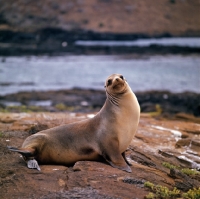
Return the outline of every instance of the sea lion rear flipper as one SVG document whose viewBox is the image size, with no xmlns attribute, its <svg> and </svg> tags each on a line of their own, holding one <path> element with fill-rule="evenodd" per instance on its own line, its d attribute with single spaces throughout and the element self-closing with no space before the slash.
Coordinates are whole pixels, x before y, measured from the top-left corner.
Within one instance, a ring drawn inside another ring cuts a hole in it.
<svg viewBox="0 0 200 199">
<path fill-rule="evenodd" d="M 36 169 L 40 171 L 41 171 L 40 166 L 39 168 L 38 162 L 34 159 L 30 159 L 32 160 L 28 160 L 27 163 L 27 167 L 33 169 L 35 168 Z"/>
<path fill-rule="evenodd" d="M 11 151 L 20 153 L 22 155 L 28 158 L 29 157 L 33 157 L 35 153 L 35 149 L 29 148 L 19 148 L 19 149 L 15 147 L 8 146 L 7 148 Z"/>
<path fill-rule="evenodd" d="M 23 155 L 24 158 L 27 162 L 27 167 L 33 169 L 35 168 L 36 169 L 40 171 L 41 171 L 40 167 L 39 167 L 38 163 L 35 159 L 31 159 L 29 158 L 34 157 L 35 153 L 35 149 L 31 148 L 19 148 L 19 149 L 15 147 L 8 146 L 7 148 L 11 151 L 21 153 L 19 154 Z"/>
</svg>

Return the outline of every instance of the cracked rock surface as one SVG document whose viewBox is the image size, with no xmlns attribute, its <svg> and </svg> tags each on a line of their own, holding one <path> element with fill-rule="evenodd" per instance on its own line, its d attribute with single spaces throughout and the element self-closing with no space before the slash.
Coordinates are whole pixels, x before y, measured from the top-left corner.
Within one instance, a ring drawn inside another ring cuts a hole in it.
<svg viewBox="0 0 200 199">
<path fill-rule="evenodd" d="M 105 162 L 87 161 L 77 161 L 73 166 L 55 165 L 40 165 L 41 172 L 33 169 L 28 169 L 22 158 L 19 154 L 8 151 L 6 146 L 21 146 L 25 138 L 31 134 L 43 129 L 80 120 L 91 117 L 91 114 L 81 113 L 0 113 L 0 127 L 1 131 L 0 136 L 0 198 L 4 199 L 11 198 L 38 198 L 42 199 L 65 198 L 104 198 L 108 199 L 119 198 L 142 198 L 149 193 L 149 189 L 145 188 L 144 183 L 149 181 L 157 185 L 165 186 L 172 190 L 174 186 L 182 191 L 186 191 L 192 188 L 200 186 L 200 175 L 190 176 L 183 174 L 177 169 L 169 169 L 163 166 L 163 162 L 167 162 L 177 167 L 198 169 L 200 165 L 200 124 L 189 120 L 172 120 L 160 118 L 156 119 L 147 114 L 142 114 L 137 133 L 131 143 L 126 152 L 126 156 L 131 164 L 132 173 L 127 173 L 117 169 L 113 168 Z"/>
</svg>

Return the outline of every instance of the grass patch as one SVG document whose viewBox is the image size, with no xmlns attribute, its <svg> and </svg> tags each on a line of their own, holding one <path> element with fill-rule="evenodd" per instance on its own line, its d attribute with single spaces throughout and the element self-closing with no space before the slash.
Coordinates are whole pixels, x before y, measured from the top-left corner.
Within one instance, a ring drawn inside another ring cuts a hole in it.
<svg viewBox="0 0 200 199">
<path fill-rule="evenodd" d="M 153 112 L 149 112 L 149 115 L 153 117 L 161 115 L 163 111 L 160 105 L 158 104 L 156 104 L 155 107 L 155 111 Z"/>
<path fill-rule="evenodd" d="M 162 165 L 167 168 L 170 169 L 177 169 L 183 173 L 190 176 L 199 175 L 200 175 L 200 172 L 195 169 L 183 168 L 182 170 L 181 168 L 171 164 L 167 162 L 163 162 Z"/>
<path fill-rule="evenodd" d="M 183 193 L 182 196 L 184 199 L 199 199 L 200 197 L 200 188 L 196 189 L 196 188 L 192 189 L 193 190 L 190 189 L 187 193 Z"/>
<path fill-rule="evenodd" d="M 178 169 L 178 167 L 167 162 L 163 162 L 162 164 L 165 168 L 172 169 Z"/>
<path fill-rule="evenodd" d="M 55 108 L 59 111 L 68 111 L 72 112 L 76 110 L 78 107 L 72 106 L 66 106 L 65 104 L 61 103 L 57 104 L 56 103 Z"/>
<path fill-rule="evenodd" d="M 67 106 L 65 104 L 61 103 L 58 104 L 57 103 L 55 107 L 60 111 L 63 111 L 67 109 Z"/>
<path fill-rule="evenodd" d="M 200 197 L 200 188 L 196 189 L 197 188 L 191 189 L 188 192 L 184 193 L 181 194 L 181 191 L 176 188 L 176 186 L 173 190 L 169 190 L 167 187 L 159 185 L 155 185 L 152 183 L 148 181 L 147 180 L 144 184 L 145 187 L 149 188 L 152 192 L 145 196 L 146 199 L 174 199 L 178 197 L 180 197 L 186 199 L 199 199 Z"/>
<path fill-rule="evenodd" d="M 200 172 L 194 169 L 184 168 L 180 170 L 181 172 L 187 175 L 196 175 L 200 174 Z"/>
<path fill-rule="evenodd" d="M 23 112 L 27 113 L 34 112 L 39 112 L 44 111 L 44 108 L 43 107 L 35 106 L 30 106 L 23 105 L 19 106 L 9 106 L 4 108 L 0 108 L 0 112 L 7 113 L 14 113 L 12 112 L 18 113 Z"/>
<path fill-rule="evenodd" d="M 147 195 L 144 197 L 147 199 L 173 199 L 177 198 L 188 199 L 200 199 L 200 188 L 197 188 L 191 189 L 187 192 L 183 193 L 175 187 L 173 190 L 170 190 L 166 187 L 159 185 L 155 185 L 152 183 L 148 181 L 147 180 L 144 184 L 144 186 L 150 189 L 152 191 Z M 199 175 L 200 173 L 200 172 L 194 169 L 184 168 L 181 169 L 180 167 L 174 165 L 167 162 L 163 162 L 162 165 L 167 168 L 170 169 L 177 169 L 181 172 L 185 174 L 190 176 Z"/>
<path fill-rule="evenodd" d="M 176 198 L 180 196 L 180 189 L 179 191 L 176 187 L 172 190 L 169 190 L 167 187 L 159 185 L 155 185 L 152 183 L 148 181 L 144 183 L 144 186 L 151 189 L 153 191 L 149 193 L 149 194 L 145 197 L 149 199 L 153 198 L 151 199 L 157 198 L 155 199 L 160 198 Z"/>
<path fill-rule="evenodd" d="M 3 138 L 4 136 L 3 132 L 0 132 L 0 138 Z"/>
</svg>

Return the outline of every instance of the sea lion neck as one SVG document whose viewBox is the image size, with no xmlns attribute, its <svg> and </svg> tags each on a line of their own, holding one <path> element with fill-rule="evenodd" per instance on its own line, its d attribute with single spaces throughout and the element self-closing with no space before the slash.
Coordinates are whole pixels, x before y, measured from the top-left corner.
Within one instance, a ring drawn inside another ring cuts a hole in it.
<svg viewBox="0 0 200 199">
<path fill-rule="evenodd" d="M 106 91 L 107 99 L 110 103 L 116 106 L 119 106 L 119 100 L 120 100 L 118 96 L 113 95 L 110 93 Z"/>
<path fill-rule="evenodd" d="M 112 104 L 116 106 L 119 106 L 120 102 L 125 94 L 127 93 L 127 90 L 125 90 L 122 92 L 115 94 L 106 90 L 107 100 Z"/>
</svg>

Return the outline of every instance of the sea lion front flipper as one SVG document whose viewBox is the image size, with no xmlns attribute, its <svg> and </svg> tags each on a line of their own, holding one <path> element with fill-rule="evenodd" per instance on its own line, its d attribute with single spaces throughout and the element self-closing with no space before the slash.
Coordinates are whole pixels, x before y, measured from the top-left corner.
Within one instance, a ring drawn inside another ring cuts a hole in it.
<svg viewBox="0 0 200 199">
<path fill-rule="evenodd" d="M 36 169 L 40 171 L 41 171 L 40 167 L 39 167 L 38 163 L 35 159 L 31 159 L 27 161 L 27 167 L 32 169 Z"/>
<path fill-rule="evenodd" d="M 106 151 L 105 149 L 102 155 L 110 165 L 121 170 L 131 173 L 132 171 L 129 165 L 128 166 L 125 160 L 122 155 L 123 154 L 120 154 L 118 146 L 118 142 L 113 140 L 109 143 L 109 148 L 106 148 Z"/>
<path fill-rule="evenodd" d="M 132 168 L 131 170 L 130 166 L 127 165 L 127 164 L 124 166 L 120 166 L 116 164 L 112 163 L 114 162 L 108 161 L 107 161 L 109 164 L 115 168 L 117 168 L 124 171 L 131 173 L 132 172 Z"/>
</svg>

